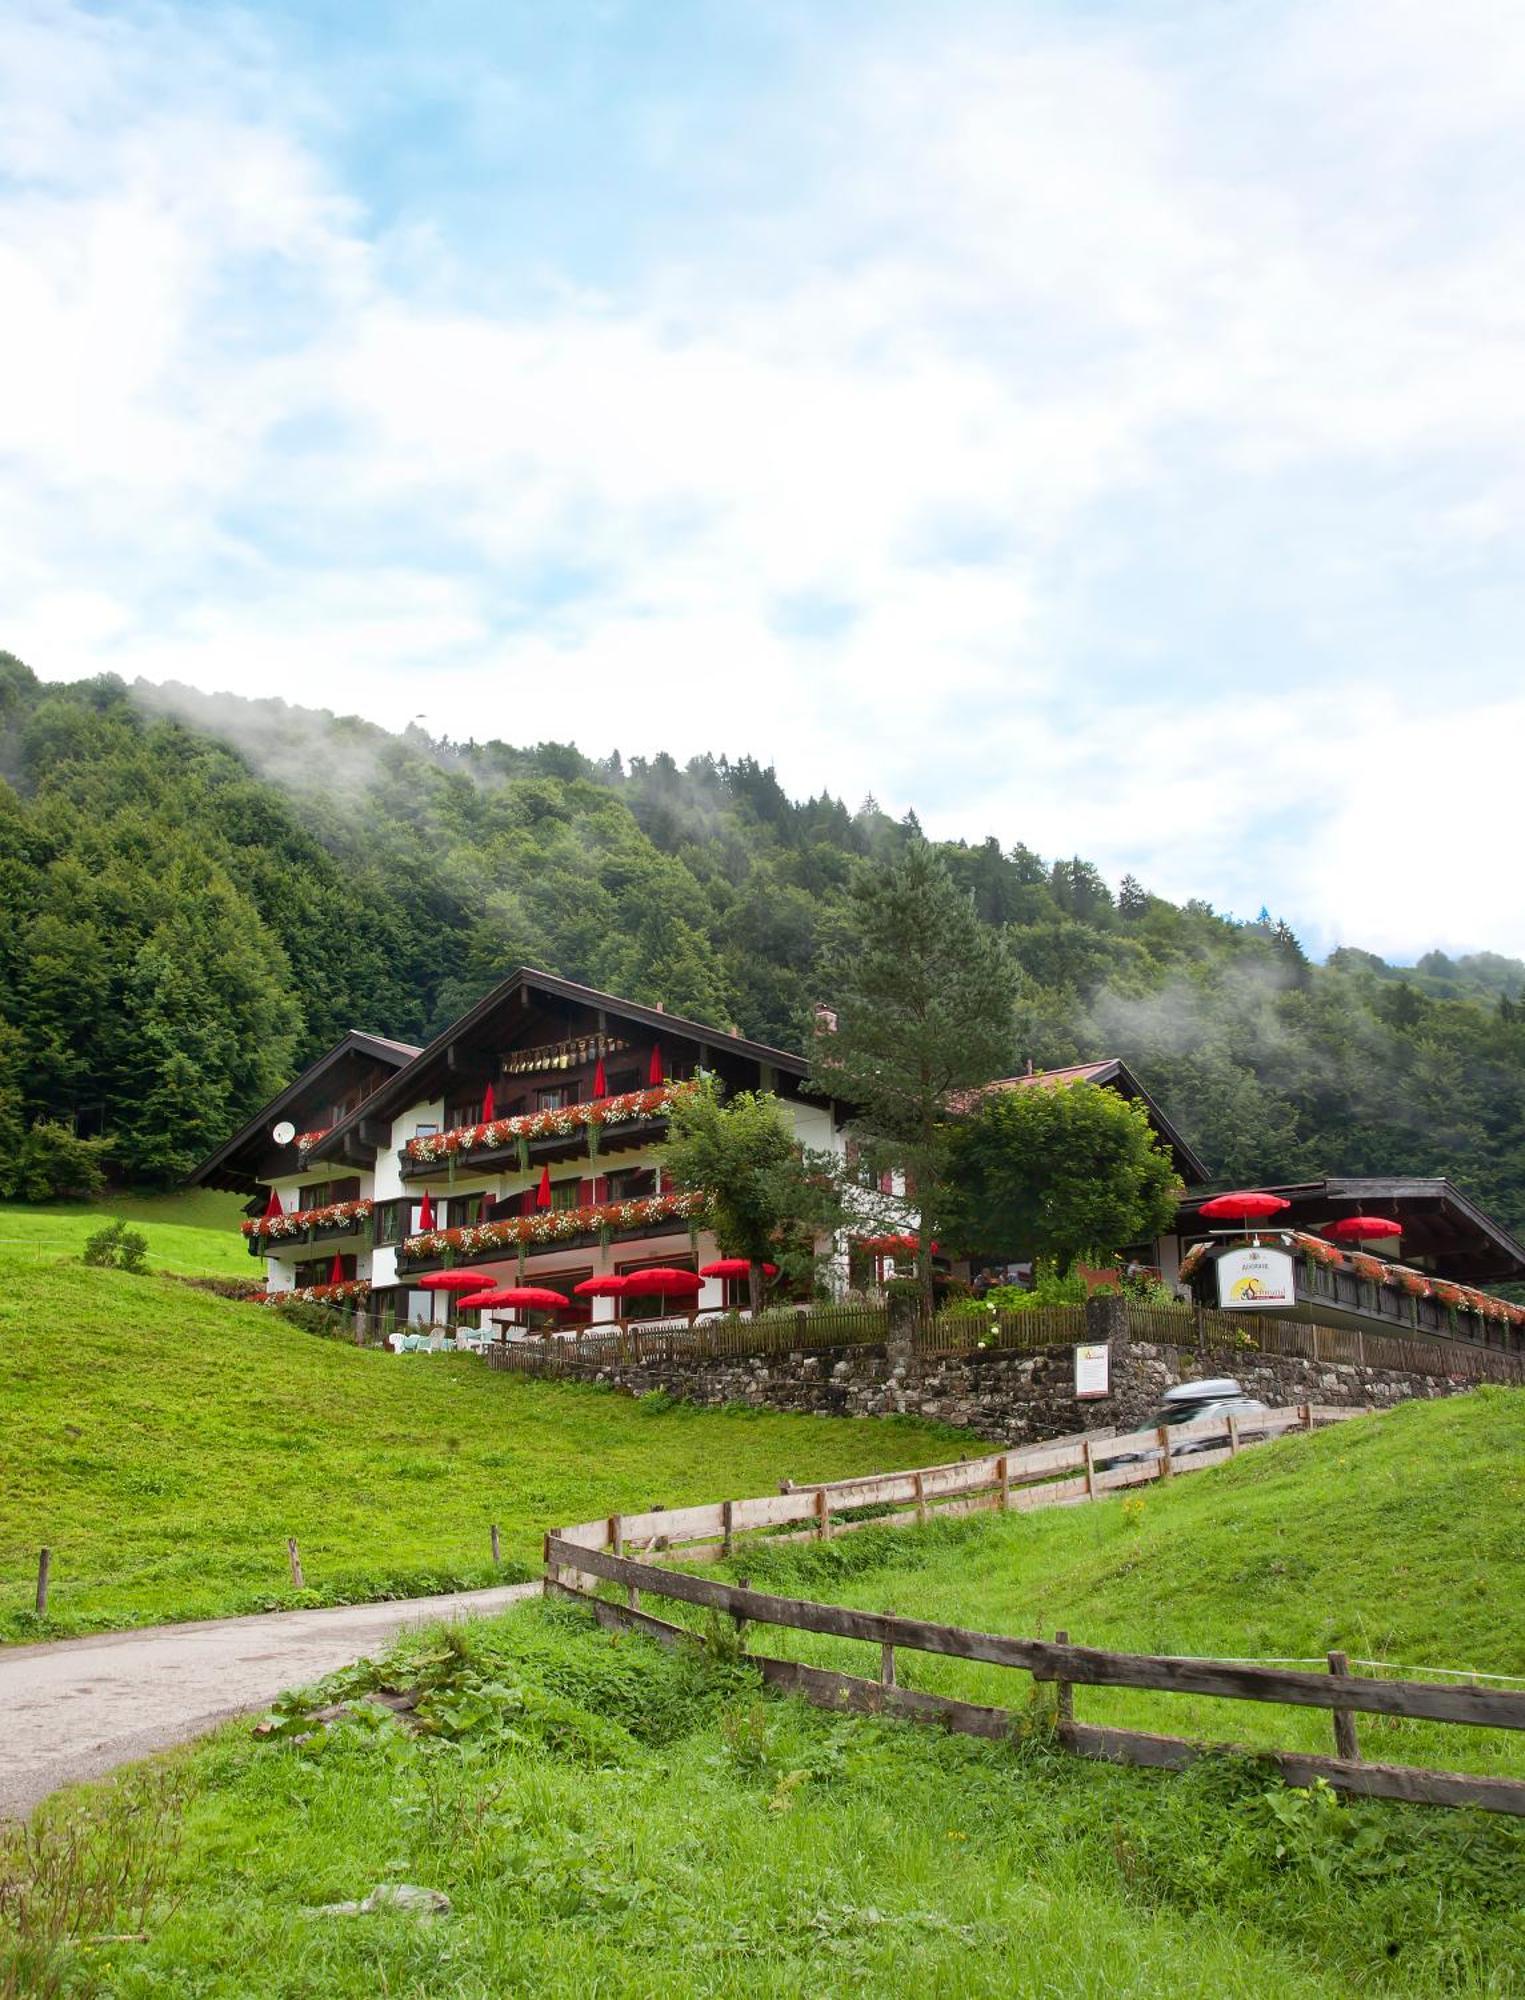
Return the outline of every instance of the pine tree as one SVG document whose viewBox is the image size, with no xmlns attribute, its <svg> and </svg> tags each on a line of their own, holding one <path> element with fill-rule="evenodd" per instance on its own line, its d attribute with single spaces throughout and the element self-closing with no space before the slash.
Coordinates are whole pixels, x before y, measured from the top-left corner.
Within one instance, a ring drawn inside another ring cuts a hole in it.
<svg viewBox="0 0 1525 2000">
<path fill-rule="evenodd" d="M 816 1034 L 811 1051 L 811 1088 L 854 1107 L 865 1162 L 872 1172 L 904 1172 L 921 1212 L 919 1272 L 925 1304 L 933 1302 L 930 1244 L 946 1182 L 949 1147 L 948 1116 L 955 1094 L 992 1078 L 1011 1062 L 1016 970 L 1001 941 L 976 915 L 970 897 L 956 886 L 946 865 L 925 842 L 916 842 L 895 861 L 864 872 L 855 884 L 847 921 L 823 987 L 839 1023 L 834 1031 Z"/>
</svg>

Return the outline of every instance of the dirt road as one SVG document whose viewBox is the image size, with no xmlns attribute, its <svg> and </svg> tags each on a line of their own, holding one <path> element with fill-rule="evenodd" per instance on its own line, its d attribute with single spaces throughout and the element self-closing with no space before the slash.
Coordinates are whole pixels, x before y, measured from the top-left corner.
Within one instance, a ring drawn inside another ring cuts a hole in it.
<svg viewBox="0 0 1525 2000">
<path fill-rule="evenodd" d="M 383 1647 L 406 1626 L 492 1613 L 541 1591 L 538 1581 L 479 1591 L 400 1601 L 148 1628 L 33 1646 L 0 1648 L 0 1818 L 21 1816 L 52 1790 L 190 1738 L 239 1713 L 261 1708 L 288 1687 L 299 1686 Z"/>
</svg>

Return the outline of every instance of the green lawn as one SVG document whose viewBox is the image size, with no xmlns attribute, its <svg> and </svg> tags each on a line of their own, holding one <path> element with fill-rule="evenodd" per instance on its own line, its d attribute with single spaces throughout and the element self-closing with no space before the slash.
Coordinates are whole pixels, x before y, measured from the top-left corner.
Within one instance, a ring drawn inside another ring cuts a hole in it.
<svg viewBox="0 0 1525 2000">
<path fill-rule="evenodd" d="M 288 1605 L 398 1595 L 491 1582 L 489 1524 L 500 1524 L 504 1555 L 521 1575 L 537 1562 L 544 1529 L 602 1512 L 772 1490 L 785 1475 L 804 1480 L 947 1459 L 968 1441 L 917 1421 L 860 1422 L 646 1407 L 590 1387 L 514 1380 L 465 1355 L 396 1357 L 305 1334 L 259 1307 L 226 1301 L 165 1278 L 86 1269 L 78 1263 L 0 1260 L 0 1636 L 14 1640 Z M 54 1551 L 49 1623 L 40 1629 L 31 1609 L 38 1546 Z M 298 1600 L 289 1586 L 287 1536 L 299 1538 L 309 1593 Z"/>
<path fill-rule="evenodd" d="M 743 1666 L 600 1634 L 578 1609 L 535 1605 L 464 1633 L 413 1638 L 383 1666 L 347 1672 L 330 1691 L 352 1696 L 381 1681 L 424 1690 L 412 1730 L 371 1707 L 325 1728 L 292 1715 L 289 1735 L 257 1740 L 246 1721 L 85 1801 L 61 1799 L 39 1816 L 40 1847 L 10 1863 L 39 1885 L 37 1929 L 65 1870 L 47 1865 L 50 1835 L 85 1852 L 84 1878 L 117 1872 L 99 1907 L 54 1901 L 66 1932 L 129 1938 L 57 1954 L 16 1960 L 16 1993 L 80 1992 L 139 2000 L 261 1995 L 261 2000 L 493 2000 L 516 1993 L 580 2000 L 678 1996 L 931 1996 L 931 2000 L 1288 2000 L 1518 1994 L 1525 1961 L 1525 1826 L 1495 1817 L 1336 1801 L 1285 1791 L 1247 1761 L 1210 1760 L 1183 1777 L 1086 1766 L 1053 1753 L 1040 1733 L 1005 1746 L 829 1714 L 763 1695 Z M 448 1894 L 448 1915 L 323 1916 L 317 1908 L 403 1881 Z"/>
<path fill-rule="evenodd" d="M 188 1274 L 263 1280 L 264 1264 L 250 1257 L 238 1227 L 243 1218 L 240 1196 L 209 1190 L 164 1195 L 110 1195 L 93 1204 L 30 1205 L 0 1202 L 0 1268 L 12 1263 L 51 1264 L 63 1257 L 78 1257 L 88 1237 L 107 1220 L 122 1218 L 147 1236 L 150 1269 Z"/>
<path fill-rule="evenodd" d="M 1048 1636 L 1063 1628 L 1076 1643 L 1167 1654 L 1321 1662 L 1332 1648 L 1359 1659 L 1525 1677 L 1525 1393 L 1490 1387 L 1449 1400 L 1417 1404 L 1249 1450 L 1237 1462 L 1094 1505 L 930 1526 L 926 1531 L 863 1530 L 821 1547 L 752 1545 L 734 1565 L 761 1588 L 1002 1633 Z M 1121 1690 L 1076 1690 L 1079 1718 L 1219 1741 L 1333 1752 L 1326 1712 Z M 1357 1725 L 1367 1755 L 1375 1760 L 1525 1775 L 1525 1734 L 1362 1716 Z M 899 1661 L 901 1683 L 1004 1706 L 1023 1701 L 1028 1683 L 1018 1672 L 909 1653 Z M 757 1649 L 869 1675 L 877 1672 L 877 1648 L 769 1628 L 756 1634 Z"/>
<path fill-rule="evenodd" d="M 718 1621 L 703 1653 L 600 1632 L 577 1606 L 535 1604 L 463 1632 L 426 1634 L 284 1709 L 273 1738 L 234 1723 L 188 1752 L 45 1807 L 26 1849 L 0 1841 L 0 1875 L 33 1884 L 29 1936 L 0 1928 L 0 1994 L 110 1994 L 114 2000 L 303 2000 L 659 1996 L 1028 1996 L 1040 2000 L 1341 2000 L 1525 1994 L 1525 1821 L 1290 1792 L 1251 1759 L 1208 1758 L 1183 1776 L 1089 1766 L 1055 1750 L 1025 1676 L 902 1654 L 901 1680 L 1012 1704 L 1023 1721 L 1006 1745 L 826 1713 L 764 1693 Z M 39 1522 L 70 1522 L 62 1570 L 91 1558 L 113 1570 L 78 1606 L 108 1620 L 207 1591 L 258 1598 L 294 1522 L 325 1584 L 360 1542 L 378 1572 L 439 1538 L 467 1573 L 494 1514 L 526 1558 L 539 1525 L 869 1467 L 949 1456 L 949 1441 L 912 1426 L 652 1411 L 587 1390 L 505 1381 L 464 1360 L 397 1361 L 319 1341 L 219 1299 L 191 1299 L 164 1282 L 58 1269 L 48 1283 L 90 1338 L 53 1337 L 30 1315 L 0 1351 L 30 1421 L 0 1435 L 0 1465 L 50 1463 L 0 1500 L 8 1531 L 19 1502 L 33 1526 L 5 1571 L 20 1586 Z M 1318 1655 L 1330 1646 L 1405 1663 L 1525 1670 L 1525 1564 L 1517 1523 L 1525 1465 L 1525 1397 L 1489 1390 L 1278 1443 L 1143 1496 L 1021 1517 L 852 1534 L 821 1547 L 749 1547 L 737 1564 L 766 1587 L 981 1626 L 1180 1652 Z M 1080 1714 L 1247 1741 L 1327 1744 L 1328 1716 L 1077 1690 Z M 1359 1721 L 1368 1756 L 1518 1771 L 1520 1758 L 1495 1733 Z M 447 1892 L 449 1915 L 325 1917 L 315 1907 L 403 1881 Z M 326 1727 L 307 1719 L 319 1700 L 387 1685 L 422 1690 L 412 1726 L 369 1706 Z M 749 1644 L 872 1670 L 863 1649 L 753 1628 Z M 47 1954 L 50 1912 L 62 1934 L 128 1938 Z"/>
</svg>

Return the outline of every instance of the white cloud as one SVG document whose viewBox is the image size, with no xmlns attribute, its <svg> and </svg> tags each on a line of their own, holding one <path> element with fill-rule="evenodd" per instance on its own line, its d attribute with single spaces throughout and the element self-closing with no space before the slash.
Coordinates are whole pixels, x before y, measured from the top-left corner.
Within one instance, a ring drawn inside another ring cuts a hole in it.
<svg viewBox="0 0 1525 2000">
<path fill-rule="evenodd" d="M 1401 952 L 1437 941 L 1525 950 L 1525 917 L 1464 893 L 1428 859 L 1405 763 L 1481 756 L 1467 824 L 1480 849 L 1505 843 L 1512 812 L 1504 768 L 1522 742 L 1500 599 L 1519 586 L 1525 414 L 1514 385 L 1525 256 L 1504 189 L 1525 165 L 1525 23 L 1506 7 L 1338 0 L 1269 14 L 1108 23 L 973 6 L 891 18 L 758 113 L 736 142 L 778 163 L 770 185 L 695 254 L 691 229 L 604 295 L 566 276 L 508 300 L 426 214 L 381 235 L 327 155 L 335 108 L 247 16 L 30 6 L 0 24 L 0 91 L 23 112 L 0 131 L 0 578 L 8 644 L 49 675 L 113 670 L 359 710 L 395 725 L 421 710 L 452 735 L 574 736 L 590 748 L 750 751 L 777 759 L 786 784 L 915 806 L 936 831 L 1022 839 L 1242 910 L 1265 899 L 1314 931 Z M 1364 848 L 1401 863 L 1399 885 L 1367 914 L 1350 906 L 1346 872 Z"/>
</svg>

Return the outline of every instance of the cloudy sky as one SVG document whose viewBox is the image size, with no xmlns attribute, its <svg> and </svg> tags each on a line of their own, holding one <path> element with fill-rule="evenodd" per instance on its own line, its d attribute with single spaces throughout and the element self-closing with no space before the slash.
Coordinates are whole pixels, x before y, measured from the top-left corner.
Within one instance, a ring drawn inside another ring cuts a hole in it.
<svg viewBox="0 0 1525 2000">
<path fill-rule="evenodd" d="M 1519 657 L 1525 469 L 1525 13 L 1515 0 L 1003 0 L 437 0 L 222 8 L 8 2 L 0 30 L 0 638 L 48 678 L 109 671 L 320 705 L 459 737 L 573 738 L 590 751 L 748 752 L 775 761 L 786 786 L 915 809 L 929 830 L 1080 852 L 1163 893 L 1286 914 L 1314 945 L 1525 949 L 1517 853 L 1525 700 Z"/>
</svg>

